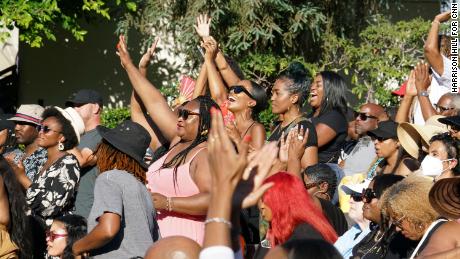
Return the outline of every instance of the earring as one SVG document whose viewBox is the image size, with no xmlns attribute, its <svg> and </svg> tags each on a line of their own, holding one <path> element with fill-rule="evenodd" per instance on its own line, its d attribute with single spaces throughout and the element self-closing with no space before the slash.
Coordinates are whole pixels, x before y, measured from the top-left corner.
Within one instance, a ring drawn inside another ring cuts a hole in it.
<svg viewBox="0 0 460 259">
<path fill-rule="evenodd" d="M 62 142 L 59 142 L 58 145 L 58 150 L 63 151 L 64 150 L 64 146 Z"/>
<path fill-rule="evenodd" d="M 201 132 L 201 136 L 205 136 L 208 132 L 208 130 L 204 130 Z"/>
</svg>

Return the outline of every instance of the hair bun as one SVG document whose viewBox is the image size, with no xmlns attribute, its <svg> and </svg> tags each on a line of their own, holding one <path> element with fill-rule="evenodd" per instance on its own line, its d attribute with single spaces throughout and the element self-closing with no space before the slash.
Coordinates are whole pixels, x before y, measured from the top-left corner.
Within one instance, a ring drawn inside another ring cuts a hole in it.
<svg viewBox="0 0 460 259">
<path fill-rule="evenodd" d="M 305 66 L 301 63 L 297 61 L 294 61 L 293 63 L 292 61 L 286 69 L 286 73 L 292 75 L 292 77 L 296 78 L 303 77 L 307 77 L 307 72 Z"/>
</svg>

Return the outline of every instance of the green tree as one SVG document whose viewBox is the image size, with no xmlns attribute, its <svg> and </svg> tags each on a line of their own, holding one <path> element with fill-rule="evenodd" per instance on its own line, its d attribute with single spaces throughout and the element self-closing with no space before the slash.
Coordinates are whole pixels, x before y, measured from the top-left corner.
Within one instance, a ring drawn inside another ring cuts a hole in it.
<svg viewBox="0 0 460 259">
<path fill-rule="evenodd" d="M 40 47 L 44 45 L 44 39 L 56 41 L 55 33 L 58 26 L 69 32 L 79 41 L 83 41 L 87 32 L 81 25 L 81 18 L 92 19 L 110 19 L 112 13 L 125 12 L 136 12 L 139 0 L 81 0 L 77 1 L 73 0 L 2 0 L 0 3 L 0 28 L 4 26 L 9 29 L 12 29 L 14 25 L 20 29 L 20 40 L 25 42 L 33 47 Z M 9 33 L 5 31 L 0 34 L 0 43 L 9 37 Z"/>
</svg>

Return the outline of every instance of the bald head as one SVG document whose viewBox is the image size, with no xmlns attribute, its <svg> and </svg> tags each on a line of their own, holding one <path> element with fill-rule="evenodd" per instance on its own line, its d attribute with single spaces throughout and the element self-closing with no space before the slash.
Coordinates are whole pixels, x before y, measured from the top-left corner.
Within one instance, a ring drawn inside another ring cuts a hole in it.
<svg viewBox="0 0 460 259">
<path fill-rule="evenodd" d="M 180 236 L 172 236 L 161 239 L 149 248 L 144 258 L 147 259 L 159 258 L 166 259 L 194 259 L 198 258 L 201 248 L 196 242 L 188 238 Z"/>
<path fill-rule="evenodd" d="M 379 121 L 383 121 L 388 120 L 388 116 L 385 111 L 383 107 L 377 104 L 371 103 L 366 104 L 362 105 L 359 111 L 359 116 L 356 117 L 355 124 L 355 133 L 361 136 L 365 135 L 369 131 L 376 129 Z"/>
</svg>

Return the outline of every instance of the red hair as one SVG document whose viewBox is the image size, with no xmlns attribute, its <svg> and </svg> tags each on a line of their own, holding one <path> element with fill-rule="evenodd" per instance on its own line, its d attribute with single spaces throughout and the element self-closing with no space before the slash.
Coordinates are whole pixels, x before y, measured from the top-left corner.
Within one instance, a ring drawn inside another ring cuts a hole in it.
<svg viewBox="0 0 460 259">
<path fill-rule="evenodd" d="M 310 225 L 321 234 L 324 240 L 332 244 L 337 240 L 337 234 L 323 214 L 321 210 L 315 205 L 300 179 L 288 173 L 283 172 L 279 172 L 265 179 L 264 183 L 275 183 L 263 196 L 263 202 L 272 210 L 272 220 L 267 234 L 270 242 L 274 246 L 285 243 L 293 233 L 296 226 L 305 222 Z"/>
</svg>

